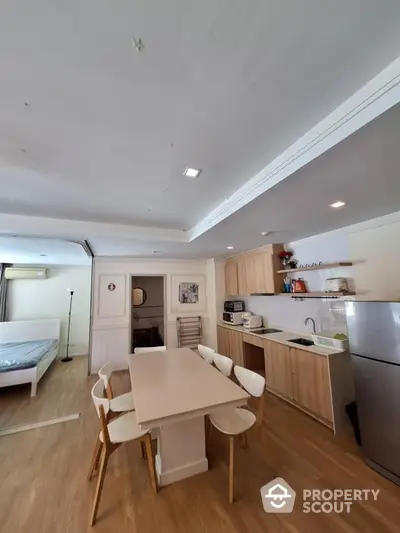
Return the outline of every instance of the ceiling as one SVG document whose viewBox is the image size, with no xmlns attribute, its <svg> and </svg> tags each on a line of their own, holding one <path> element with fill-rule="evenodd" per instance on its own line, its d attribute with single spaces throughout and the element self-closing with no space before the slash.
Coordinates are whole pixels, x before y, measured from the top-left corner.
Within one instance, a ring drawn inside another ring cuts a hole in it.
<svg viewBox="0 0 400 533">
<path fill-rule="evenodd" d="M 396 106 L 273 187 L 189 243 L 190 230 L 289 147 L 400 55 L 400 4 L 395 0 L 301 0 L 254 0 L 249 4 L 238 0 L 144 0 L 132 1 L 86 0 L 54 1 L 3 0 L 0 10 L 0 66 L 2 74 L 0 109 L 0 213 L 48 217 L 48 223 L 35 234 L 77 240 L 88 239 L 96 255 L 203 257 L 227 255 L 227 244 L 240 251 L 271 242 L 285 242 L 400 210 L 398 177 L 400 168 L 398 152 L 400 108 Z M 33 233 L 33 218 L 17 232 L 12 224 L 0 228 L 0 233 Z M 203 169 L 199 179 L 190 181 L 181 174 L 187 166 Z M 349 202 L 345 209 L 334 211 L 327 206 L 339 198 Z M 132 46 L 132 38 L 141 39 L 145 48 L 140 52 Z M 37 248 L 27 247 L 24 253 L 38 254 L 40 240 Z M 263 230 L 274 230 L 268 239 L 260 237 Z M 70 251 L 49 247 L 62 257 Z"/>
<path fill-rule="evenodd" d="M 190 243 L 177 243 L 150 241 L 113 237 L 112 239 L 93 237 L 90 241 L 96 255 L 153 255 L 152 250 L 158 250 L 163 256 L 220 257 L 258 247 L 272 242 L 286 243 L 395 212 L 400 210 L 400 103 L 316 159 L 296 172 Z M 329 205 L 338 200 L 346 201 L 346 207 L 334 209 Z M 261 231 L 272 231 L 271 235 L 263 237 Z M 234 246 L 234 252 L 226 250 L 227 245 Z"/>
<path fill-rule="evenodd" d="M 0 236 L 0 263 L 39 265 L 90 265 L 91 261 L 80 244 L 56 239 L 52 239 L 12 236 Z"/>
<path fill-rule="evenodd" d="M 136 1 L 80 0 L 35 0 L 3 0 L 0 10 L 0 66 L 2 74 L 0 109 L 0 212 L 188 230 L 297 139 L 398 56 L 400 51 L 400 4 L 395 0 L 301 0 L 254 0 L 250 3 L 239 0 L 142 0 Z M 187 165 L 203 169 L 200 179 L 191 181 L 181 175 Z M 132 37 L 141 39 L 145 47 L 140 53 L 132 47 Z"/>
</svg>

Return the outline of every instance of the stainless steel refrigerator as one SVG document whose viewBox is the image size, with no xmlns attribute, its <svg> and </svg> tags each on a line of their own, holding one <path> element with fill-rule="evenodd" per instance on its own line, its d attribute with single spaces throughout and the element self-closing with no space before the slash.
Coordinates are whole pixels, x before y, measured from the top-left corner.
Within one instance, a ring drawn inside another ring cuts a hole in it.
<svg viewBox="0 0 400 533">
<path fill-rule="evenodd" d="M 349 302 L 345 303 L 351 357 L 354 376 L 356 397 L 363 452 L 369 465 L 383 475 L 400 485 L 400 303 L 392 302 Z"/>
</svg>

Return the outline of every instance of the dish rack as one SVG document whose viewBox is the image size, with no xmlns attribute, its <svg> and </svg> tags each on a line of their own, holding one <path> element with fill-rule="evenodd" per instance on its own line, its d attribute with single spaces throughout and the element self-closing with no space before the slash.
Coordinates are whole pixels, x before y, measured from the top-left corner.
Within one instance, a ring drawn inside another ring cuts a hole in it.
<svg viewBox="0 0 400 533">
<path fill-rule="evenodd" d="M 192 317 L 177 317 L 176 321 L 177 325 L 177 333 L 178 347 L 185 347 L 194 348 L 201 343 L 202 331 L 202 321 L 201 316 L 196 316 Z"/>
<path fill-rule="evenodd" d="M 326 348 L 336 349 L 345 351 L 349 349 L 349 340 L 340 340 L 333 337 L 335 333 L 325 332 L 321 332 L 317 334 L 312 334 L 312 339 L 315 345 Z"/>
</svg>

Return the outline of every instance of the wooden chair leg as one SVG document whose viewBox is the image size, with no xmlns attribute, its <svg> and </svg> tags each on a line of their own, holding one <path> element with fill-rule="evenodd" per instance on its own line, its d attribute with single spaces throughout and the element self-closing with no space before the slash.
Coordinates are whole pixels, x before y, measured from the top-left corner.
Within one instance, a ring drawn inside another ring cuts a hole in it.
<svg viewBox="0 0 400 533">
<path fill-rule="evenodd" d="M 109 455 L 108 451 L 105 446 L 103 446 L 99 474 L 96 489 L 91 515 L 90 524 L 92 526 L 95 524 L 102 490 L 108 461 Z"/>
<path fill-rule="evenodd" d="M 233 499 L 234 483 L 233 479 L 234 469 L 234 436 L 229 436 L 229 503 L 233 505 Z"/>
<path fill-rule="evenodd" d="M 102 448 L 102 443 L 98 437 L 97 440 L 92 459 L 89 472 L 88 475 L 88 481 L 90 481 L 91 480 L 94 473 L 97 469 L 101 454 Z"/>
<path fill-rule="evenodd" d="M 147 454 L 145 444 L 143 441 L 140 441 L 141 449 L 141 455 L 143 459 L 146 459 L 147 458 Z"/>
<path fill-rule="evenodd" d="M 152 451 L 151 438 L 151 434 L 147 434 L 144 438 L 145 447 L 147 456 L 149 472 L 150 476 L 151 484 L 154 491 L 156 493 L 158 492 L 158 488 L 155 469 L 153 452 Z"/>
</svg>

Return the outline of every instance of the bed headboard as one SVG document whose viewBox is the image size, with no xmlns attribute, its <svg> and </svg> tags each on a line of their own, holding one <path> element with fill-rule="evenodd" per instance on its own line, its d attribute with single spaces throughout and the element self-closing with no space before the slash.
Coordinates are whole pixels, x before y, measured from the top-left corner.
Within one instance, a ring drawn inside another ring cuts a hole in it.
<svg viewBox="0 0 400 533">
<path fill-rule="evenodd" d="M 15 342 L 21 342 L 48 339 L 59 339 L 60 335 L 60 319 L 44 319 L 42 320 L 16 321 L 6 322 L 0 322 L 0 343 Z"/>
</svg>

